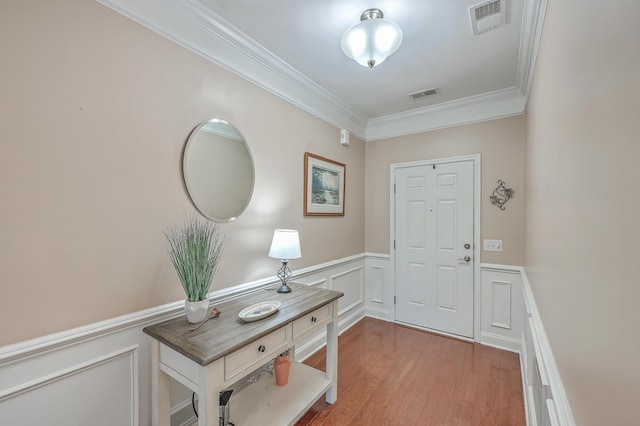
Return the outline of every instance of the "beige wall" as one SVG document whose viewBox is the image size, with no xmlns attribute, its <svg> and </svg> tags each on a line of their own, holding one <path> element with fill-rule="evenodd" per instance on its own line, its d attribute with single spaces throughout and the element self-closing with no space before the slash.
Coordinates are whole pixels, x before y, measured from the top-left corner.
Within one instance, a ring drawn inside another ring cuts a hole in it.
<svg viewBox="0 0 640 426">
<path fill-rule="evenodd" d="M 640 29 L 637 19 L 640 14 L 640 3 L 634 0 L 621 1 L 604 8 L 594 2 L 567 0 L 549 2 L 527 116 L 526 181 L 526 270 L 578 425 L 637 425 L 640 418 L 640 334 L 638 327 L 640 288 L 637 269 L 640 237 L 640 192 L 637 187 L 640 181 L 638 123 L 638 100 L 640 96 Z"/>
<path fill-rule="evenodd" d="M 221 269 L 212 286 L 218 289 L 274 275 L 280 263 L 267 255 L 274 228 L 287 227 L 300 229 L 303 258 L 290 262 L 293 270 L 364 252 L 364 143 L 352 137 L 348 149 L 339 144 L 339 130 L 197 56 L 91 0 L 3 2 L 0 7 L 0 118 L 0 197 L 2 208 L 0 215 L 0 346 L 182 299 L 183 293 L 167 256 L 164 232 L 168 226 L 179 225 L 193 208 L 183 186 L 180 169 L 183 146 L 190 131 L 202 120 L 217 117 L 229 120 L 245 135 L 254 156 L 256 175 L 255 195 L 243 217 L 223 227 L 227 242 Z M 306 150 L 347 164 L 346 214 L 344 218 L 304 218 L 302 214 L 303 156 Z"/>
<path fill-rule="evenodd" d="M 366 143 L 366 224 L 366 252 L 389 253 L 390 164 L 481 153 L 481 239 L 503 239 L 503 252 L 481 252 L 481 262 L 517 265 L 522 265 L 524 244 L 524 120 L 523 115 L 509 118 L 422 133 Z M 496 187 L 498 178 L 504 180 L 514 191 L 514 196 L 506 205 L 504 211 L 491 204 L 488 198 Z"/>
</svg>

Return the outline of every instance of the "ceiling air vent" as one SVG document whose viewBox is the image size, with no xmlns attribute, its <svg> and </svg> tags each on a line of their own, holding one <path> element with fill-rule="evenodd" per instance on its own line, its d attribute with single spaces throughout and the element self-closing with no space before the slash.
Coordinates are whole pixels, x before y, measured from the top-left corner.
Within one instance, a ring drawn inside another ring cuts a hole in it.
<svg viewBox="0 0 640 426">
<path fill-rule="evenodd" d="M 439 93 L 437 87 L 432 87 L 434 88 L 427 89 L 412 93 L 408 95 L 413 100 L 415 100 Z"/>
<path fill-rule="evenodd" d="M 479 4 L 470 8 L 471 21 L 472 25 L 473 33 L 477 35 L 506 24 L 506 0 L 496 0 Z"/>
</svg>

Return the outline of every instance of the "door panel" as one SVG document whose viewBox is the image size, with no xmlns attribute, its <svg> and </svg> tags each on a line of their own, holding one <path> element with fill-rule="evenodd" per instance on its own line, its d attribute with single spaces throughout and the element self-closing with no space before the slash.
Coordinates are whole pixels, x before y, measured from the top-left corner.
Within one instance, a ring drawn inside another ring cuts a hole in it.
<svg viewBox="0 0 640 426">
<path fill-rule="evenodd" d="M 456 162 L 417 166 L 396 169 L 395 220 L 396 251 L 395 255 L 396 291 L 396 320 L 424 327 L 473 338 L 473 191 L 474 167 L 472 159 Z M 466 256 L 472 257 L 469 262 L 462 260 Z M 471 244 L 469 250 L 464 247 L 465 243 Z"/>
<path fill-rule="evenodd" d="M 451 311 L 456 311 L 457 307 L 456 298 L 457 294 L 456 283 L 457 283 L 456 276 L 456 269 L 446 266 L 438 266 L 437 280 L 438 284 L 437 286 L 438 290 L 437 296 L 438 304 L 438 309 L 441 309 Z"/>
<path fill-rule="evenodd" d="M 419 284 L 425 280 L 425 264 L 408 263 L 408 278 L 409 276 L 408 285 L 408 302 L 414 305 L 424 306 L 426 300 L 425 287 Z"/>
</svg>

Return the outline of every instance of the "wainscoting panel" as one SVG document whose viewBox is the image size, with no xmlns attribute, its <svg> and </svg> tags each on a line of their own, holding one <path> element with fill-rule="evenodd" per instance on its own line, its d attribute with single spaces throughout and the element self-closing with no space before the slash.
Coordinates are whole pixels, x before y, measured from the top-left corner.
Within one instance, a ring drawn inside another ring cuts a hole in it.
<svg viewBox="0 0 640 426">
<path fill-rule="evenodd" d="M 520 352 L 522 344 L 522 335 L 524 327 L 525 308 L 522 293 L 522 282 L 519 268 L 499 265 L 481 264 L 481 309 L 480 316 L 481 320 L 479 341 L 484 344 L 515 352 Z"/>
<path fill-rule="evenodd" d="M 367 316 L 387 321 L 395 321 L 395 316 L 394 295 L 396 290 L 391 287 L 391 269 L 390 256 L 385 254 L 377 254 L 367 253 L 365 261 L 365 280 L 364 303 Z"/>
<path fill-rule="evenodd" d="M 512 289 L 512 283 L 498 280 L 492 280 L 492 315 L 491 324 L 492 326 L 507 329 L 511 329 L 511 311 Z"/>
<path fill-rule="evenodd" d="M 525 328 L 523 333 L 521 353 L 521 363 L 523 370 L 523 384 L 526 396 L 525 405 L 527 409 L 527 422 L 529 426 L 542 425 L 540 426 L 561 425 L 573 426 L 575 423 L 551 348 L 525 271 L 521 270 L 521 275 L 523 287 L 523 299 L 525 307 Z"/>
<path fill-rule="evenodd" d="M 365 263 L 363 255 L 344 259 L 339 264 L 323 265 L 316 266 L 313 271 L 302 271 L 293 281 L 300 284 L 309 285 L 319 285 L 332 290 L 343 292 L 344 296 L 338 300 L 338 310 L 339 334 L 343 332 L 365 316 L 364 299 L 365 288 L 364 277 Z M 303 360 L 326 344 L 326 330 L 316 335 L 311 336 L 296 347 L 296 360 Z"/>
<path fill-rule="evenodd" d="M 385 278 L 384 280 L 385 269 L 383 266 L 377 265 L 372 265 L 369 270 L 367 281 L 369 281 L 368 286 L 370 290 L 370 296 L 369 301 L 380 304 L 384 304 L 384 292 Z"/>
<path fill-rule="evenodd" d="M 173 303 L 82 327 L 0 348 L 0 424 L 15 426 L 49 425 L 94 426 L 151 425 L 151 339 L 141 331 L 145 326 L 172 318 L 183 314 L 183 300 Z M 292 281 L 308 285 L 315 285 L 341 291 L 346 294 L 341 300 L 339 320 L 339 333 L 364 317 L 364 255 L 362 254 L 295 271 Z M 191 411 L 191 392 L 179 383 L 171 382 L 172 425 L 189 425 L 196 419 Z M 264 279 L 211 293 L 212 305 L 247 293 L 277 286 L 277 277 Z M 325 334 L 319 334 L 296 348 L 296 358 L 302 359 L 326 344 Z"/>
<path fill-rule="evenodd" d="M 3 424 L 12 425 L 105 425 L 138 425 L 138 393 L 137 389 L 138 375 L 137 348 L 133 347 L 52 374 L 3 392 L 1 409 L 9 415 L 2 417 Z M 103 401 L 108 401 L 110 405 L 105 405 Z M 78 392 L 81 388 L 87 391 Z"/>
<path fill-rule="evenodd" d="M 363 303 L 364 282 L 363 281 L 363 266 L 358 266 L 356 268 L 331 276 L 331 289 L 343 292 L 344 296 L 338 300 L 339 310 L 339 315 L 343 315 L 355 308 L 362 307 Z"/>
<path fill-rule="evenodd" d="M 55 424 L 74 425 L 151 425 L 151 339 L 141 332 L 144 326 L 182 315 L 183 301 L 173 303 L 63 332 L 0 348 L 0 423 L 14 426 L 25 426 Z M 481 275 L 481 343 L 520 352 L 528 425 L 575 425 L 572 414 L 525 272 L 522 268 L 483 264 Z M 308 285 L 315 285 L 345 292 L 340 304 L 339 327 L 340 333 L 366 315 L 393 322 L 395 315 L 389 255 L 362 254 L 295 271 L 293 281 Z M 178 383 L 172 382 L 172 425 L 189 425 L 195 418 L 189 413 L 191 393 Z M 213 304 L 234 298 L 246 293 L 276 286 L 277 278 L 266 279 L 215 292 L 210 295 Z M 318 334 L 296 347 L 296 358 L 303 359 L 325 344 L 325 334 Z"/>
</svg>

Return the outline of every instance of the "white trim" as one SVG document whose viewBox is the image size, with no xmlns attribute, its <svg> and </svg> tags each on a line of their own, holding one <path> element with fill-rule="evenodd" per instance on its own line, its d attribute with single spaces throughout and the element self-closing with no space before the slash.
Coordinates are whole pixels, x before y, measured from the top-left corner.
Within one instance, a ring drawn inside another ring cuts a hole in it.
<svg viewBox="0 0 640 426">
<path fill-rule="evenodd" d="M 179 301 L 129 314 L 99 322 L 48 335 L 6 346 L 0 348 L 0 367 L 7 365 L 17 360 L 23 361 L 27 358 L 70 346 L 76 343 L 118 332 L 144 324 L 170 318 L 178 313 L 184 307 L 184 301 Z"/>
<path fill-rule="evenodd" d="M 345 128 L 358 137 L 364 139 L 367 119 L 342 101 L 295 69 L 205 6 L 200 0 L 96 0 L 100 3 L 112 9 L 200 56 L 228 70 L 290 103 L 339 128 Z"/>
<path fill-rule="evenodd" d="M 537 55 L 541 38 L 548 0 L 524 1 L 523 22 L 519 52 L 519 61 L 517 81 L 520 88 L 525 95 L 525 112 L 528 100 L 534 72 L 537 59 Z"/>
<path fill-rule="evenodd" d="M 508 311 L 508 323 L 503 323 L 496 320 L 496 310 L 497 304 L 495 299 L 496 297 L 496 291 L 498 290 L 498 286 L 506 288 L 506 291 L 508 291 L 508 300 L 511 301 L 513 292 L 512 283 L 509 281 L 495 280 L 491 280 L 492 305 L 491 320 L 491 326 L 502 328 L 507 330 L 511 330 L 512 324 L 512 317 L 513 313 L 512 311 L 511 304 L 509 304 Z"/>
<path fill-rule="evenodd" d="M 180 300 L 140 311 L 102 321 L 52 334 L 6 346 L 0 347 L 0 368 L 18 360 L 22 361 L 28 358 L 66 347 L 81 342 L 119 332 L 135 327 L 165 320 L 183 314 L 184 301 Z M 279 284 L 279 279 L 275 276 L 258 280 L 232 287 L 210 292 L 208 296 L 212 304 L 235 298 L 241 295 L 260 290 L 266 287 Z M 299 278 L 303 276 L 328 270 L 337 266 L 350 263 L 365 258 L 363 253 L 293 271 L 292 279 Z"/>
<path fill-rule="evenodd" d="M 395 198 L 394 194 L 395 176 L 396 170 L 402 168 L 435 164 L 440 164 L 467 161 L 473 161 L 474 171 L 474 193 L 473 197 L 474 223 L 473 230 L 474 248 L 473 252 L 474 260 L 473 272 L 474 288 L 474 320 L 473 331 L 474 335 L 473 340 L 479 341 L 480 337 L 480 325 L 481 321 L 480 312 L 480 249 L 481 205 L 480 201 L 481 191 L 481 153 L 468 155 L 431 159 L 400 163 L 394 163 L 390 165 L 390 204 L 389 208 L 390 216 L 390 238 L 389 242 L 391 273 L 390 276 L 390 285 L 393 289 L 393 294 L 396 294 L 395 271 L 395 251 L 394 247 L 395 235 Z M 394 303 L 391 317 L 395 322 L 396 314 L 396 306 Z"/>
<path fill-rule="evenodd" d="M 518 266 L 511 265 L 495 264 L 485 263 L 481 263 L 480 266 L 482 270 L 490 270 L 500 272 L 515 273 L 522 274 L 522 267 Z"/>
<path fill-rule="evenodd" d="M 519 88 L 509 88 L 427 107 L 370 119 L 367 124 L 366 141 L 370 141 L 440 129 L 513 116 L 523 114 L 525 109 L 525 97 Z"/>
<path fill-rule="evenodd" d="M 390 258 L 390 254 L 371 253 L 365 252 L 365 257 L 375 259 L 385 260 L 389 260 Z"/>
<path fill-rule="evenodd" d="M 504 336 L 500 336 L 486 331 L 481 331 L 481 344 L 484 345 L 520 354 L 522 341 L 520 339 L 516 339 Z"/>
<path fill-rule="evenodd" d="M 358 300 L 347 306 L 338 311 L 338 316 L 339 316 L 364 302 L 364 267 L 356 267 L 343 272 L 340 272 L 334 275 L 330 276 L 330 283 L 331 289 L 334 289 L 333 283 L 335 279 L 355 272 L 359 272 L 359 296 Z"/>
<path fill-rule="evenodd" d="M 373 296 L 368 299 L 368 302 L 371 302 L 380 304 L 384 304 L 384 296 L 383 298 L 384 292 L 384 273 L 386 269 L 384 266 L 378 265 L 372 265 L 368 268 L 372 271 L 375 270 L 381 271 L 382 277 L 382 290 L 380 296 L 381 297 L 373 297 Z"/>
<path fill-rule="evenodd" d="M 405 326 L 411 328 L 427 332 L 438 335 L 454 338 L 454 339 L 468 342 L 473 343 L 474 339 L 459 335 L 435 329 L 420 326 L 413 324 L 400 321 L 393 321 L 397 324 Z"/>
<path fill-rule="evenodd" d="M 356 136 L 366 141 L 387 138 L 522 114 L 525 109 L 534 69 L 548 0 L 526 0 L 522 20 L 516 87 L 496 91 L 406 112 L 369 119 L 283 61 L 209 9 L 200 0 L 96 0 L 100 3 L 133 20 L 166 38 L 207 59 L 300 108 L 341 129 L 347 129 Z"/>
<path fill-rule="evenodd" d="M 50 384 L 108 361 L 133 349 L 129 363 L 125 366 L 118 364 L 126 378 L 119 386 L 132 394 L 130 405 L 118 407 L 123 417 L 132 418 L 131 425 L 151 423 L 150 412 L 143 404 L 149 403 L 150 398 L 137 399 L 142 395 L 153 395 L 153 375 L 147 374 L 151 359 L 157 355 L 157 348 L 153 350 L 155 341 L 142 333 L 142 327 L 182 315 L 185 301 L 181 300 L 160 306 L 11 345 L 0 348 L 0 376 L 7 379 L 4 387 L 0 386 L 0 400 L 7 400 L 34 389 L 39 389 L 38 395 L 56 390 Z M 344 285 L 351 287 L 357 285 L 360 299 L 364 293 L 363 286 L 364 254 L 362 253 L 294 271 L 294 275 L 302 281 L 307 281 L 307 285 L 328 285 L 331 276 L 337 277 L 344 276 Z M 209 296 L 212 304 L 278 285 L 278 277 L 268 277 L 234 287 L 211 292 Z M 361 301 L 338 319 L 340 333 L 364 317 L 365 309 Z M 178 395 L 179 403 L 170 408 L 176 422 L 189 421 L 188 409 L 181 403 L 188 404 L 186 395 Z M 297 349 L 311 353 L 318 349 L 323 343 L 320 337 Z M 188 388 L 194 389 L 187 383 L 183 383 Z M 350 277 L 349 272 L 356 272 Z"/>
<path fill-rule="evenodd" d="M 566 392 L 562 383 L 561 377 L 546 334 L 531 288 L 525 269 L 523 267 L 521 275 L 523 283 L 523 295 L 531 311 L 531 319 L 534 324 L 534 328 L 531 333 L 535 332 L 536 336 L 533 336 L 539 345 L 540 353 L 540 368 L 545 368 L 557 415 L 560 424 L 569 426 L 575 425 L 575 421 L 573 417 Z"/>
<path fill-rule="evenodd" d="M 4 401 L 53 383 L 94 368 L 114 360 L 128 355 L 133 359 L 131 363 L 132 370 L 131 371 L 131 391 L 134 398 L 134 407 L 137 407 L 138 389 L 137 383 L 138 371 L 137 352 L 139 345 L 133 345 L 97 358 L 84 362 L 78 364 L 60 371 L 43 376 L 29 382 L 25 383 L 19 385 L 0 392 L 0 402 Z M 135 413 L 135 418 L 137 418 L 137 413 Z"/>
<path fill-rule="evenodd" d="M 524 322 L 522 326 L 525 333 L 530 332 L 531 341 L 524 335 L 499 335 L 490 331 L 480 330 L 477 335 L 481 344 L 519 353 L 527 425 L 534 426 L 542 419 L 537 419 L 536 406 L 536 396 L 540 396 L 552 419 L 557 420 L 557 424 L 567 426 L 575 425 L 570 405 L 559 374 L 524 268 L 519 266 L 482 263 L 478 265 L 482 271 L 497 272 L 505 274 L 516 274 L 522 282 L 522 295 L 517 295 L 523 299 L 521 308 L 514 309 L 512 321 L 522 314 Z M 395 321 L 395 311 L 392 316 L 388 311 L 366 303 L 366 316 L 397 323 L 414 328 L 463 340 L 460 336 L 448 334 Z M 387 255 L 371 253 L 366 260 L 383 260 L 387 263 Z M 390 250 L 393 255 L 393 201 L 391 201 L 391 233 Z M 536 381 L 541 385 L 541 389 L 534 389 L 530 381 Z M 390 273 L 388 286 L 394 286 L 394 276 Z M 548 398 L 553 400 L 553 410 L 549 409 Z M 393 192 L 393 179 L 390 179 L 390 191 Z M 482 284 L 479 279 L 477 286 L 479 290 Z M 395 259 L 391 254 L 389 264 Z M 393 166 L 390 175 L 394 175 Z M 374 264 L 368 264 L 370 269 Z M 369 296 L 365 293 L 366 301 Z M 480 319 L 476 322 L 480 326 Z"/>
</svg>

